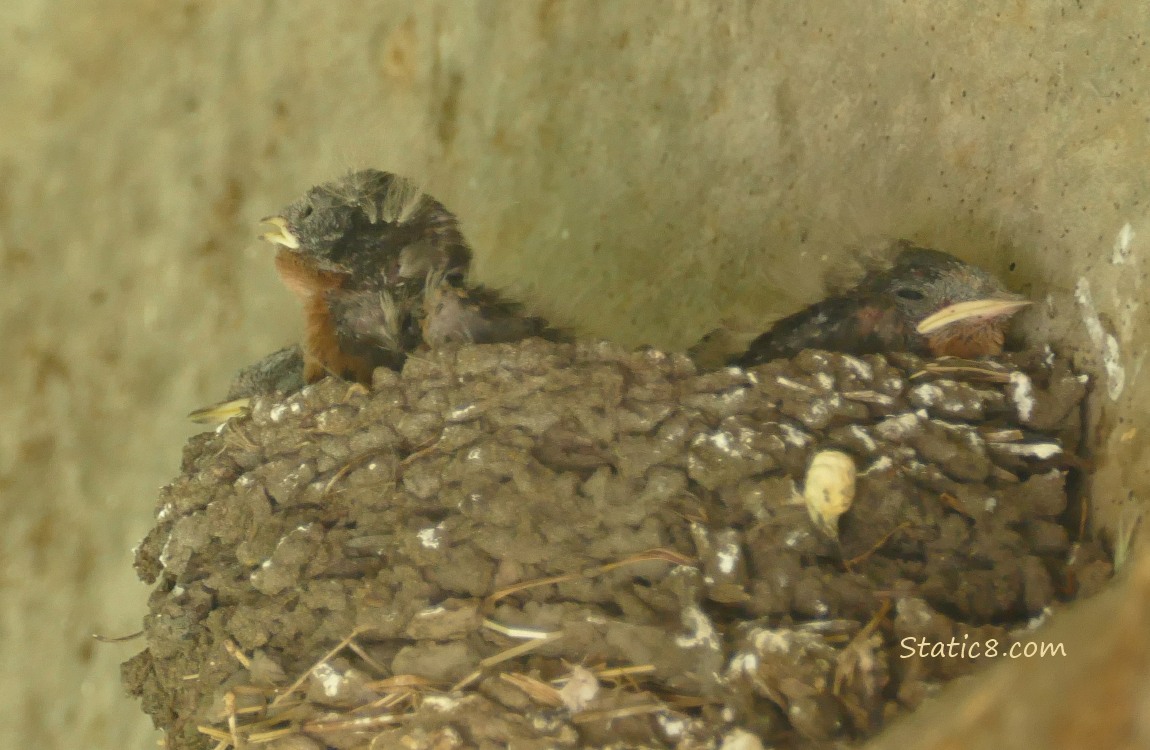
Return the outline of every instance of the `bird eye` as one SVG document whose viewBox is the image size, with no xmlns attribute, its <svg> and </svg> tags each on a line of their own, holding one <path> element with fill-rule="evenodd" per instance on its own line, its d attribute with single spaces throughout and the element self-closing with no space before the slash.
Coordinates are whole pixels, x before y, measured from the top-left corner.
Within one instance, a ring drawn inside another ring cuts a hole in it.
<svg viewBox="0 0 1150 750">
<path fill-rule="evenodd" d="M 924 297 L 923 293 L 913 289 L 904 288 L 902 289 L 896 290 L 895 294 L 902 298 L 910 300 L 922 300 Z"/>
<path fill-rule="evenodd" d="M 300 220 L 305 219 L 310 216 L 313 212 L 313 208 L 309 205 L 303 208 L 300 213 Z"/>
</svg>

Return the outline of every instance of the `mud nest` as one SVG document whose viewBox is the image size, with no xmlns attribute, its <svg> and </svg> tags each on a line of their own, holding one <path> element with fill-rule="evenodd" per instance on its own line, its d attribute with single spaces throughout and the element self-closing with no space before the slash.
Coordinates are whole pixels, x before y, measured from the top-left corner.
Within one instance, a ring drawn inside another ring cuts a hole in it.
<svg viewBox="0 0 1150 750">
<path fill-rule="evenodd" d="M 857 742 L 982 660 L 907 651 L 903 643 L 1021 642 L 1052 604 L 1095 591 L 1111 573 L 1104 551 L 1083 535 L 1083 508 L 1075 490 L 1080 473 L 1081 405 L 1088 384 L 1049 352 L 978 364 L 810 351 L 745 371 L 735 368 L 700 374 L 686 357 L 533 340 L 513 345 L 468 346 L 409 359 L 401 373 L 378 369 L 371 392 L 330 378 L 284 400 L 256 399 L 249 414 L 189 441 L 180 476 L 160 493 L 156 525 L 137 549 L 137 570 L 154 588 L 145 625 L 147 648 L 124 665 L 124 680 L 175 748 L 263 745 L 274 748 L 322 748 L 831 747 Z M 815 523 L 801 499 L 802 480 L 813 454 L 827 448 L 850 454 L 858 470 L 855 500 L 831 534 Z"/>
</svg>

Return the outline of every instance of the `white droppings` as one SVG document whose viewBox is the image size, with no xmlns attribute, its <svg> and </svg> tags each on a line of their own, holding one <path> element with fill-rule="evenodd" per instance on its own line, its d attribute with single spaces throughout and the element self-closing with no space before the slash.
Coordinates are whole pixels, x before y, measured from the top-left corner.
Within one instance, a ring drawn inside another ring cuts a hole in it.
<svg viewBox="0 0 1150 750">
<path fill-rule="evenodd" d="M 269 411 L 269 418 L 272 422 L 277 423 L 281 421 L 287 411 L 287 404 L 278 404 Z"/>
<path fill-rule="evenodd" d="M 780 422 L 775 424 L 777 424 L 786 443 L 796 447 L 803 447 L 810 442 L 811 437 L 807 434 L 785 422 Z"/>
<path fill-rule="evenodd" d="M 992 496 L 987 498 L 984 503 L 984 508 L 985 512 L 989 513 L 993 513 L 996 508 L 998 503 L 997 498 Z"/>
<path fill-rule="evenodd" d="M 480 448 L 476 447 L 471 449 L 468 453 L 466 458 L 470 461 L 475 461 L 479 460 L 481 456 L 481 452 Z"/>
<path fill-rule="evenodd" d="M 717 449 L 728 454 L 732 452 L 732 447 L 731 442 L 732 436 L 727 431 L 718 431 L 720 432 L 710 433 L 707 437 L 707 441 L 713 445 Z"/>
<path fill-rule="evenodd" d="M 1131 253 L 1131 244 L 1135 234 L 1131 224 L 1127 221 L 1119 231 L 1115 240 L 1111 261 L 1115 265 L 1124 265 L 1129 261 Z"/>
<path fill-rule="evenodd" d="M 729 542 L 716 552 L 716 557 L 718 561 L 718 566 L 721 573 L 728 575 L 733 574 L 741 552 L 739 546 L 733 542 Z"/>
<path fill-rule="evenodd" d="M 881 456 L 860 473 L 860 475 L 867 475 L 873 472 L 885 471 L 893 466 L 893 462 L 889 456 Z"/>
<path fill-rule="evenodd" d="M 683 611 L 682 616 L 684 624 L 690 632 L 676 637 L 676 645 L 682 648 L 693 648 L 704 647 L 716 651 L 720 648 L 717 635 L 709 618 L 696 605 L 691 605 Z"/>
<path fill-rule="evenodd" d="M 676 717 L 666 713 L 660 713 L 656 715 L 656 720 L 665 736 L 669 739 L 675 739 L 682 736 L 686 730 L 687 722 L 686 718 Z"/>
<path fill-rule="evenodd" d="M 1045 606 L 1043 610 L 1027 622 L 1026 629 L 1032 631 L 1038 629 L 1053 613 L 1053 609 L 1049 606 Z"/>
<path fill-rule="evenodd" d="M 336 698 L 340 693 L 342 687 L 346 681 L 345 677 L 327 662 L 323 662 L 312 668 L 312 674 L 319 682 L 327 698 Z"/>
<path fill-rule="evenodd" d="M 744 729 L 739 728 L 735 728 L 724 736 L 718 750 L 764 750 L 764 746 L 761 740 L 754 734 Z"/>
<path fill-rule="evenodd" d="M 1027 422 L 1032 418 L 1035 405 L 1033 385 L 1029 376 L 1019 370 L 1011 373 L 1008 388 L 1009 394 L 1017 410 L 1019 418 L 1023 423 Z"/>
<path fill-rule="evenodd" d="M 1043 348 L 1043 362 L 1048 367 L 1052 367 L 1055 359 L 1055 354 L 1049 344 L 1045 344 Z"/>
<path fill-rule="evenodd" d="M 1055 443 L 998 443 L 994 445 L 995 450 L 1006 454 L 1032 458 L 1040 460 L 1048 459 L 1058 456 L 1063 452 L 1061 446 Z"/>
<path fill-rule="evenodd" d="M 922 418 L 918 413 L 907 412 L 884 419 L 875 426 L 874 430 L 880 437 L 890 440 L 898 440 L 906 437 L 912 432 L 917 429 Z"/>
<path fill-rule="evenodd" d="M 848 355 L 842 355 L 839 360 L 848 367 L 855 375 L 861 379 L 869 381 L 873 379 L 873 370 L 869 363 L 855 357 Z"/>
<path fill-rule="evenodd" d="M 912 388 L 910 393 L 912 398 L 916 400 L 919 404 L 927 406 L 932 406 L 945 395 L 942 389 L 936 385 L 931 383 L 922 383 Z"/>
<path fill-rule="evenodd" d="M 790 651 L 794 635 L 793 631 L 786 629 L 778 630 L 761 630 L 755 633 L 752 640 L 754 648 L 760 653 L 786 653 Z"/>
<path fill-rule="evenodd" d="M 842 393 L 842 397 L 855 401 L 873 404 L 885 407 L 891 407 L 894 403 L 894 399 L 888 395 L 871 390 L 861 390 L 857 391 L 850 391 Z"/>
<path fill-rule="evenodd" d="M 290 404 L 290 410 L 293 414 L 297 414 L 301 413 L 302 409 L 302 405 L 297 401 Z"/>
<path fill-rule="evenodd" d="M 420 706 L 429 708 L 437 712 L 446 712 L 454 710 L 458 705 L 458 699 L 445 695 L 428 694 L 423 696 L 420 702 Z"/>
<path fill-rule="evenodd" d="M 807 534 L 799 530 L 793 530 L 787 534 L 784 540 L 784 545 L 792 548 L 798 545 L 801 540 L 805 538 Z"/>
<path fill-rule="evenodd" d="M 476 410 L 476 404 L 468 404 L 468 405 L 458 408 L 449 413 L 448 420 L 451 421 L 460 421 L 466 419 Z"/>
<path fill-rule="evenodd" d="M 860 442 L 866 451 L 871 452 L 877 450 L 877 444 L 871 436 L 860 425 L 852 424 L 848 429 L 851 434 Z"/>
<path fill-rule="evenodd" d="M 784 376 L 776 376 L 776 382 L 781 386 L 807 394 L 812 394 L 816 393 L 816 390 L 804 384 L 799 383 Z"/>
<path fill-rule="evenodd" d="M 753 675 L 757 670 L 759 664 L 757 654 L 746 652 L 738 652 L 731 660 L 728 666 L 727 678 L 737 677 L 743 675 Z"/>
<path fill-rule="evenodd" d="M 1121 354 L 1118 341 L 1113 335 L 1106 332 L 1094 305 L 1089 282 L 1083 277 L 1078 280 L 1075 290 L 1075 298 L 1083 310 L 1083 321 L 1092 342 L 1101 352 L 1103 366 L 1108 376 L 1107 391 L 1111 400 L 1117 400 L 1124 388 L 1125 372 L 1121 362 Z"/>
<path fill-rule="evenodd" d="M 439 525 L 424 529 L 417 532 L 417 536 L 422 546 L 428 549 L 438 549 L 442 542 L 440 535 L 443 528 Z"/>
<path fill-rule="evenodd" d="M 368 471 L 373 471 L 377 470 L 378 466 L 378 462 L 370 462 L 367 467 Z"/>
<path fill-rule="evenodd" d="M 1112 400 L 1116 400 L 1124 388 L 1125 372 L 1121 364 L 1121 355 L 1118 340 L 1112 335 L 1106 334 L 1103 350 L 1103 364 L 1108 376 L 1108 394 Z"/>
<path fill-rule="evenodd" d="M 719 400 L 724 406 L 731 407 L 737 407 L 738 404 L 745 399 L 748 393 L 749 389 L 744 387 L 740 387 L 735 389 L 726 391 L 719 395 Z"/>
<path fill-rule="evenodd" d="M 813 423 L 821 422 L 828 417 L 828 403 L 822 399 L 817 399 L 808 403 L 808 408 L 805 421 Z"/>
</svg>

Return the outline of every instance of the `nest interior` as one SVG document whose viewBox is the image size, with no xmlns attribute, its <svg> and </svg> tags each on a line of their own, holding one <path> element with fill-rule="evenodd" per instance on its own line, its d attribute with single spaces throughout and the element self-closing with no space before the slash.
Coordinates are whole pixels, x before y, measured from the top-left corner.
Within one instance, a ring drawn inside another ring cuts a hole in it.
<svg viewBox="0 0 1150 750">
<path fill-rule="evenodd" d="M 905 652 L 904 642 L 1022 642 L 1052 604 L 1096 591 L 1112 574 L 1108 554 L 1082 532 L 1082 403 L 1089 383 L 1050 351 L 1008 355 L 997 365 L 924 360 L 908 355 L 855 357 L 812 351 L 755 368 L 699 373 L 687 357 L 599 344 L 557 344 L 532 340 L 512 345 L 468 346 L 411 358 L 401 373 L 378 369 L 371 392 L 330 378 L 284 400 L 257 399 L 248 415 L 189 441 L 181 474 L 160 495 L 156 525 L 137 550 L 138 573 L 154 586 L 146 623 L 147 648 L 124 665 L 124 680 L 176 749 L 261 743 L 276 747 L 601 747 L 611 742 L 686 750 L 726 742 L 802 748 L 863 739 L 981 660 Z M 819 527 L 801 498 L 802 478 L 814 453 L 828 448 L 848 453 L 859 470 L 854 502 L 831 531 Z"/>
</svg>

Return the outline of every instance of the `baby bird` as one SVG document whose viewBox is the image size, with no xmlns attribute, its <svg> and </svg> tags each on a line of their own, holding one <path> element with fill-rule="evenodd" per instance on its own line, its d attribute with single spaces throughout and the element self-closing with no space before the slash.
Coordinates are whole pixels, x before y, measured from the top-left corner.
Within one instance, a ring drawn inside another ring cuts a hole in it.
<svg viewBox="0 0 1150 750">
<path fill-rule="evenodd" d="M 814 348 L 857 354 L 907 351 L 929 356 L 951 356 L 974 358 L 996 355 L 1002 351 L 1006 328 L 1012 315 L 1030 302 L 1007 290 L 991 274 L 942 251 L 918 247 L 904 240 L 891 268 L 869 272 L 856 287 L 823 300 L 776 322 L 770 329 L 753 340 L 746 351 L 730 363 L 745 367 L 796 354 L 803 349 Z"/>
<path fill-rule="evenodd" d="M 275 265 L 285 285 L 301 299 L 307 325 L 303 344 L 304 380 L 310 384 L 330 373 L 368 385 L 375 366 L 400 367 L 406 354 L 420 343 L 419 320 L 426 280 L 433 275 L 454 286 L 463 283 L 472 255 L 453 214 L 409 179 L 370 168 L 315 187 L 274 216 L 262 220 L 274 228 L 260 236 L 278 247 Z"/>
</svg>

